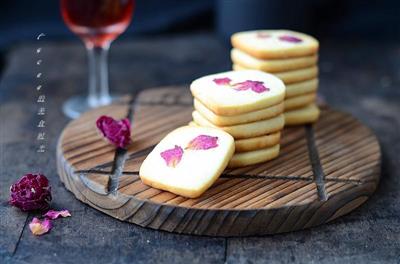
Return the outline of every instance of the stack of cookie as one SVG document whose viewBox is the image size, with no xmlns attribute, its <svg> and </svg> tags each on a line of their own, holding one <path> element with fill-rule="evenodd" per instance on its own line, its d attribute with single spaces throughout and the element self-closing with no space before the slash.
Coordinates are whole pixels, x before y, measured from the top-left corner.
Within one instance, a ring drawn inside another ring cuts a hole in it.
<svg viewBox="0 0 400 264">
<path fill-rule="evenodd" d="M 194 108 L 192 125 L 219 128 L 230 134 L 235 140 L 235 153 L 229 163 L 228 167 L 232 168 L 245 166 L 263 162 L 277 157 L 279 153 L 280 133 L 284 126 L 284 119 L 283 112 L 284 108 L 285 86 L 283 82 L 272 74 L 268 74 L 261 71 L 251 70 L 235 71 L 227 72 L 206 76 L 193 81 L 191 85 L 191 91 L 194 97 Z"/>
<path fill-rule="evenodd" d="M 254 31 L 239 32 L 233 35 L 231 39 L 233 47 L 231 55 L 234 70 L 254 69 L 274 74 L 284 82 L 286 86 L 286 91 L 284 107 L 285 125 L 294 125 L 315 122 L 319 116 L 319 110 L 315 103 L 318 84 L 318 68 L 317 66 L 319 42 L 314 38 L 302 33 L 285 30 L 258 30 Z"/>
</svg>

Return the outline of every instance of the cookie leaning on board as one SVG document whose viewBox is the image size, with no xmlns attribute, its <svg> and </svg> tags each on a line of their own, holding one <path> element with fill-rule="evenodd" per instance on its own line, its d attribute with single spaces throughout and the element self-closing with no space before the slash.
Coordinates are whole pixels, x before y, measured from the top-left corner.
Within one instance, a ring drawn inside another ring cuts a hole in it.
<svg viewBox="0 0 400 264">
<path fill-rule="evenodd" d="M 243 70 L 254 69 L 272 73 L 286 84 L 285 109 L 284 113 L 286 125 L 298 125 L 315 122 L 319 116 L 319 110 L 315 104 L 316 93 L 318 86 L 318 58 L 319 42 L 311 36 L 298 32 L 287 30 L 254 30 L 252 31 L 239 32 L 232 35 L 231 40 L 233 48 L 231 52 L 231 57 L 233 64 L 233 69 L 238 71 Z"/>
<path fill-rule="evenodd" d="M 146 158 L 141 165 L 139 173 L 141 179 L 144 183 L 153 187 L 171 192 L 185 197 L 194 198 L 199 196 L 211 186 L 215 182 L 226 167 L 231 159 L 235 149 L 233 137 L 220 129 L 186 126 L 176 129 L 168 134 L 165 138 L 161 140 L 153 150 Z"/>
</svg>

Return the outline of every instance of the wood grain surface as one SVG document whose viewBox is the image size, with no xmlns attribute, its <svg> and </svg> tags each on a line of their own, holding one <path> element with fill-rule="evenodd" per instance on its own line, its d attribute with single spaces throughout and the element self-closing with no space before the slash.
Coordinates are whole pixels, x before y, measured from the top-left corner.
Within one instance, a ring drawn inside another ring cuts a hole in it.
<svg viewBox="0 0 400 264">
<path fill-rule="evenodd" d="M 141 162 L 157 143 L 170 131 L 189 122 L 191 118 L 192 98 L 188 90 L 181 87 L 169 87 L 162 89 L 154 89 L 143 92 L 117 104 L 97 109 L 87 113 L 67 126 L 60 137 L 57 150 L 58 171 L 61 179 L 65 185 L 78 199 L 103 212 L 121 220 L 130 222 L 145 227 L 179 233 L 215 236 L 241 236 L 269 234 L 293 231 L 325 223 L 350 212 L 366 201 L 375 190 L 379 181 L 381 156 L 379 144 L 372 132 L 349 114 L 327 109 L 323 110 L 320 121 L 314 125 L 300 126 L 285 128 L 282 138 L 280 157 L 269 162 L 237 169 L 226 170 L 212 187 L 199 198 L 189 199 L 144 185 L 140 180 L 138 174 Z M 129 117 L 133 123 L 133 142 L 127 150 L 116 149 L 104 140 L 95 127 L 95 121 L 102 113 L 118 118 Z"/>
</svg>

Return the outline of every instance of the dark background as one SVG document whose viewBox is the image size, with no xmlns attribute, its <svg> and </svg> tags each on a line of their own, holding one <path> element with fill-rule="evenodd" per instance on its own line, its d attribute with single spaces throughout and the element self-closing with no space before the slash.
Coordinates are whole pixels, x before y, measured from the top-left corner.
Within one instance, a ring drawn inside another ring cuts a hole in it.
<svg viewBox="0 0 400 264">
<path fill-rule="evenodd" d="M 391 0 L 275 0 L 143 0 L 137 0 L 133 20 L 126 33 L 118 39 L 128 38 L 138 35 L 181 33 L 201 31 L 215 32 L 229 46 L 229 36 L 233 33 L 238 31 L 261 28 L 284 28 L 296 30 L 311 34 L 320 39 L 330 39 L 345 38 L 349 40 L 368 41 L 398 41 L 400 37 L 400 1 Z M 0 72 L 4 65 L 4 57 L 7 51 L 19 43 L 26 41 L 32 41 L 38 33 L 44 32 L 54 40 L 72 39 L 76 37 L 66 28 L 62 20 L 59 9 L 59 1 L 55 0 L 6 0 L 0 2 Z"/>
<path fill-rule="evenodd" d="M 335 38 L 355 38 L 371 40 L 383 39 L 390 40 L 398 40 L 400 36 L 400 1 L 391 0 L 279 0 L 156 0 L 137 0 L 133 21 L 124 37 L 129 37 L 135 34 L 147 34 L 196 31 L 200 30 L 209 31 L 217 31 L 221 36 L 226 38 L 231 32 L 259 28 L 287 28 L 310 33 L 320 38 L 326 37 Z M 4 50 L 19 41 L 30 40 L 39 32 L 45 32 L 55 38 L 72 38 L 71 34 L 64 25 L 59 12 L 59 0 L 19 0 L 13 1 L 0 1 L 0 48 Z"/>
</svg>

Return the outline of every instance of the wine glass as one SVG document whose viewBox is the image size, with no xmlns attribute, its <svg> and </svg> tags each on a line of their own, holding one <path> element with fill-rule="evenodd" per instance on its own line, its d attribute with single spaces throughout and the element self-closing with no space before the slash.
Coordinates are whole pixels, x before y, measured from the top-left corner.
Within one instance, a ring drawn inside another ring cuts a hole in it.
<svg viewBox="0 0 400 264">
<path fill-rule="evenodd" d="M 107 55 L 111 42 L 122 33 L 123 33 L 130 23 L 134 6 L 134 0 L 61 0 L 61 12 L 64 20 L 69 29 L 80 37 L 83 41 L 87 49 L 89 69 L 89 85 L 88 96 L 78 96 L 68 99 L 63 106 L 63 110 L 66 115 L 71 118 L 77 118 L 82 113 L 90 109 L 104 105 L 110 104 L 114 98 L 110 97 L 108 82 Z"/>
</svg>

